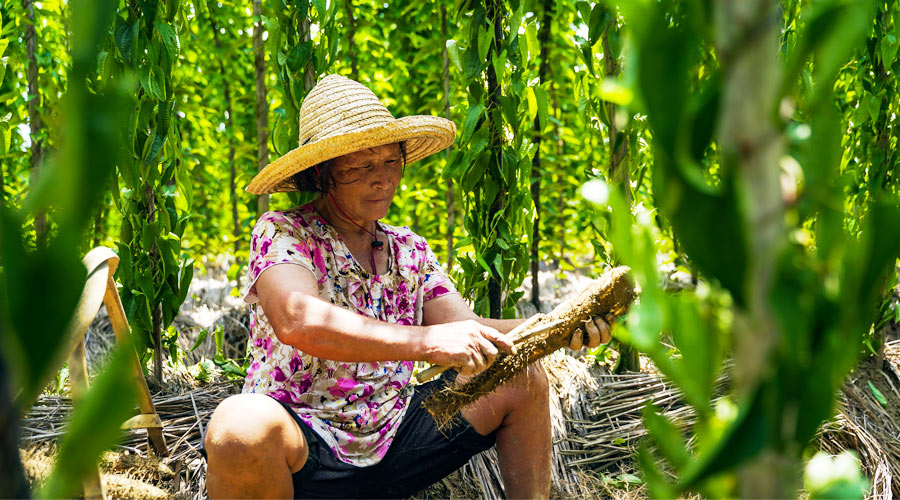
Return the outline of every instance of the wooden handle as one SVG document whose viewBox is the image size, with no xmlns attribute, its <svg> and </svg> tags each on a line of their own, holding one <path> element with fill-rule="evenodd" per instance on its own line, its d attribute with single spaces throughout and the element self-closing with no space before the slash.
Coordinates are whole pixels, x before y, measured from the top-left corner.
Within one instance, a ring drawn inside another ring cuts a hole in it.
<svg viewBox="0 0 900 500">
<path fill-rule="evenodd" d="M 541 326 L 532 330 L 526 331 L 540 320 L 545 318 L 546 316 L 542 314 L 537 314 L 528 319 L 506 334 L 513 338 L 513 343 L 516 344 L 536 334 L 542 333 L 559 325 L 561 321 L 557 320 Z M 416 374 L 418 382 L 424 383 L 453 367 L 449 366 L 434 365 Z"/>
</svg>

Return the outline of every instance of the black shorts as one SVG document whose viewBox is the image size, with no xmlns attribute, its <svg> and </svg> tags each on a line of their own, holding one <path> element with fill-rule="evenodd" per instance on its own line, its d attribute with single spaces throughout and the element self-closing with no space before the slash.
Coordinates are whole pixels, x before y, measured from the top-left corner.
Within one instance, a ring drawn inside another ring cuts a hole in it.
<svg viewBox="0 0 900 500">
<path fill-rule="evenodd" d="M 385 456 L 378 464 L 366 467 L 358 467 L 339 460 L 332 451 L 318 436 L 288 405 L 279 402 L 299 425 L 307 441 L 310 456 L 304 466 L 292 476 L 295 498 L 405 498 L 437 482 L 462 466 L 473 456 L 492 447 L 495 442 L 495 432 L 483 437 L 463 418 L 456 418 L 450 429 L 438 430 L 433 418 L 421 404 L 432 391 L 452 382 L 455 377 L 451 370 L 440 379 L 416 386 L 405 415 Z"/>
</svg>

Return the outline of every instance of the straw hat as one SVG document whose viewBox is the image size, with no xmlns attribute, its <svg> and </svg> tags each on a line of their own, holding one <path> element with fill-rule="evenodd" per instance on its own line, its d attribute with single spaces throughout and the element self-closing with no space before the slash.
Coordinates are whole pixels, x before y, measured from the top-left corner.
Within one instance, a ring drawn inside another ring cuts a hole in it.
<svg viewBox="0 0 900 500">
<path fill-rule="evenodd" d="M 287 153 L 267 166 L 254 177 L 246 189 L 251 194 L 297 191 L 290 178 L 295 174 L 321 162 L 347 154 L 377 146 L 406 141 L 407 165 L 444 149 L 454 142 L 456 128 L 452 121 L 439 117 L 423 115 L 395 118 L 369 88 L 357 82 L 338 75 L 329 75 L 322 79 L 310 92 L 302 104 L 299 114 L 299 139 L 301 146 Z"/>
</svg>

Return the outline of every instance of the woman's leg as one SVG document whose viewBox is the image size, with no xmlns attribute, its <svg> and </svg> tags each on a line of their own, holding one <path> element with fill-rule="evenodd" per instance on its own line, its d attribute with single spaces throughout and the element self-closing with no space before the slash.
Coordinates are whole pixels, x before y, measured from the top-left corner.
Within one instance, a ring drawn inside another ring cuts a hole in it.
<svg viewBox="0 0 900 500">
<path fill-rule="evenodd" d="M 239 394 L 228 398 L 218 405 L 211 418 L 204 443 L 207 453 L 207 489 L 209 498 L 293 498 L 293 486 L 291 474 L 301 469 L 309 456 L 307 443 L 298 425 L 281 405 L 270 397 L 259 394 Z"/>
<path fill-rule="evenodd" d="M 497 429 L 496 444 L 500 462 L 500 468 L 508 498 L 549 498 L 551 438 L 549 408 L 549 387 L 546 375 L 541 365 L 537 363 L 532 365 L 513 380 L 461 412 L 463 417 L 483 436 Z"/>
</svg>

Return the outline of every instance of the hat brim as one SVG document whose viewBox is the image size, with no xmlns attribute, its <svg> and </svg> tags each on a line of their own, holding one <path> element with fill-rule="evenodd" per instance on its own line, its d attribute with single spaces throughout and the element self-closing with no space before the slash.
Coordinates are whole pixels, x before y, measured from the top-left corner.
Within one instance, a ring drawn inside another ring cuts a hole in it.
<svg viewBox="0 0 900 500">
<path fill-rule="evenodd" d="M 424 115 L 400 117 L 392 122 L 363 128 L 347 133 L 323 138 L 315 142 L 300 146 L 290 151 L 265 167 L 252 180 L 245 190 L 253 194 L 264 194 L 297 191 L 290 179 L 293 175 L 321 162 L 358 151 L 382 145 L 400 142 L 406 142 L 407 165 L 445 149 L 455 141 L 456 127 L 452 121 L 440 117 Z"/>
</svg>

